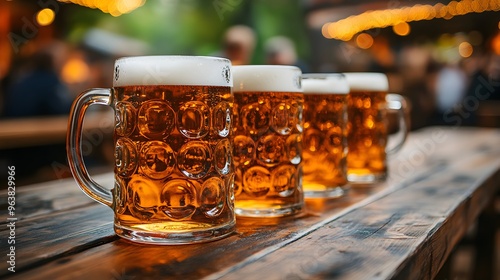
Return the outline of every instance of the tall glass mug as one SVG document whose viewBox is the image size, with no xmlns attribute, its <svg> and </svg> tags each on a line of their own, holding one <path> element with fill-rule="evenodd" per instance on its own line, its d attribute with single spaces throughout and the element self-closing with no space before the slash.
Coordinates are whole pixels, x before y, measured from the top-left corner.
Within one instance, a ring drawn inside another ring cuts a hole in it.
<svg viewBox="0 0 500 280">
<path fill-rule="evenodd" d="M 214 57 L 176 56 L 123 57 L 115 62 L 113 89 L 92 89 L 82 93 L 74 102 L 69 122 L 69 132 L 67 138 L 67 150 L 70 169 L 78 184 L 85 193 L 95 200 L 112 208 L 115 215 L 114 227 L 116 234 L 134 242 L 160 244 L 187 244 L 219 239 L 233 232 L 235 223 L 234 206 L 234 176 L 232 166 L 232 108 L 233 104 L 231 68 L 230 60 Z M 115 112 L 114 142 L 115 146 L 115 186 L 111 191 L 101 186 L 91 179 L 84 165 L 81 149 L 82 125 L 87 108 L 95 104 L 111 106 Z"/>
<path fill-rule="evenodd" d="M 405 99 L 401 95 L 393 94 L 388 94 L 388 80 L 386 75 L 381 73 L 344 73 L 350 87 L 350 92 L 348 96 L 348 147 L 347 164 L 348 180 L 353 183 L 372 183 L 385 180 L 387 176 L 387 154 L 391 154 L 397 152 L 402 146 L 405 141 L 408 131 L 405 111 L 406 105 Z M 399 141 L 391 148 L 387 148 L 388 132 L 388 124 L 387 113 L 390 109 L 398 112 L 399 132 Z"/>
<path fill-rule="evenodd" d="M 302 120 L 303 96 L 301 85 L 301 72 L 299 68 L 291 66 L 263 66 L 233 66 L 234 90 L 235 135 L 233 148 L 235 171 L 235 211 L 237 215 L 255 217 L 276 217 L 294 214 L 299 212 L 303 209 L 302 172 L 302 145 L 301 141 L 303 126 Z"/>
<path fill-rule="evenodd" d="M 341 197 L 344 193 L 344 188 L 347 183 L 347 168 L 346 164 L 347 146 L 347 135 L 346 131 L 347 119 L 347 98 L 349 91 L 349 86 L 344 76 L 340 74 L 304 74 L 302 78 L 302 85 L 304 92 L 304 111 L 303 116 L 304 120 L 303 151 L 303 189 L 306 197 Z"/>
</svg>

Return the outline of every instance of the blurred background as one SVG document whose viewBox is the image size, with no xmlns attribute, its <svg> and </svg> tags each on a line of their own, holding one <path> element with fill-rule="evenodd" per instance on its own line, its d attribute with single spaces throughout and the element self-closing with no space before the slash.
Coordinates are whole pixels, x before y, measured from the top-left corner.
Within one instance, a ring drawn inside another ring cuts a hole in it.
<svg viewBox="0 0 500 280">
<path fill-rule="evenodd" d="M 297 65 L 304 72 L 334 72 L 373 71 L 387 73 L 390 81 L 390 91 L 405 95 L 411 103 L 411 130 L 433 125 L 500 127 L 500 0 L 429 1 L 375 0 L 253 0 L 63 0 L 12 0 L 0 2 L 0 168 L 16 164 L 19 174 L 19 184 L 25 184 L 71 176 L 66 163 L 65 144 L 66 122 L 71 103 L 78 94 L 88 88 L 112 86 L 113 61 L 121 56 L 171 54 L 222 56 L 232 59 L 233 64 L 276 64 Z M 113 154 L 111 135 L 113 118 L 111 110 L 102 109 L 93 121 L 87 121 L 86 158 L 91 169 L 97 172 L 110 171 Z"/>
</svg>

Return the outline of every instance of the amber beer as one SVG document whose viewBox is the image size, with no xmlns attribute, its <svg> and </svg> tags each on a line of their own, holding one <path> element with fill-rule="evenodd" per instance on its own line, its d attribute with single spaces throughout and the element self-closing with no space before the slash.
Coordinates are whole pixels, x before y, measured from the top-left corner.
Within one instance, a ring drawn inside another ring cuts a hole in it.
<svg viewBox="0 0 500 280">
<path fill-rule="evenodd" d="M 233 71 L 235 87 L 234 92 L 235 103 L 234 108 L 235 119 L 233 152 L 235 169 L 235 211 L 237 215 L 255 217 L 275 217 L 295 214 L 301 211 L 303 207 L 302 176 L 302 148 L 301 144 L 303 125 L 302 121 L 303 97 L 300 81 L 301 71 L 297 67 L 289 66 L 264 66 L 233 66 Z"/>
<path fill-rule="evenodd" d="M 234 219 L 231 206 L 224 195 L 232 192 L 231 150 L 229 137 L 232 100 L 230 87 L 198 86 L 127 86 L 115 88 L 114 96 L 116 112 L 116 129 L 114 134 L 116 163 L 115 168 L 118 183 L 115 189 L 115 200 L 120 202 L 115 205 L 116 222 L 120 227 L 156 231 L 170 227 L 178 229 L 183 228 L 191 230 L 209 228 L 216 222 L 224 221 L 229 222 Z M 206 95 L 210 96 L 209 102 Z"/>
<path fill-rule="evenodd" d="M 229 61 L 225 59 L 205 57 L 164 56 L 160 57 L 137 57 L 118 59 L 115 64 L 114 83 L 111 98 L 111 105 L 115 111 L 114 141 L 115 145 L 115 186 L 112 192 L 111 205 L 115 213 L 115 231 L 118 235 L 136 242 L 160 244 L 179 244 L 200 242 L 221 238 L 234 230 L 235 219 L 234 210 L 234 173 L 232 163 L 232 110 L 233 104 L 232 81 Z M 85 183 L 82 189 L 87 192 Z"/>
<path fill-rule="evenodd" d="M 346 131 L 347 119 L 347 96 L 349 92 L 349 85 L 342 74 L 309 74 L 303 75 L 302 84 L 304 92 L 304 103 L 303 168 L 304 175 L 303 186 L 305 197 L 339 197 L 343 195 L 347 180 L 346 158 L 347 152 L 347 135 Z"/>
<path fill-rule="evenodd" d="M 350 87 L 350 92 L 348 96 L 348 145 L 347 166 L 348 180 L 353 183 L 371 183 L 385 180 L 387 176 L 387 156 L 388 152 L 393 152 L 400 148 L 405 139 L 404 136 L 398 145 L 390 151 L 387 148 L 388 134 L 387 113 L 388 109 L 392 109 L 387 102 L 388 97 L 393 97 L 399 105 L 400 129 L 404 135 L 406 135 L 407 132 L 404 117 L 404 108 L 403 104 L 404 100 L 400 95 L 392 94 L 388 94 L 388 80 L 386 75 L 381 73 L 345 73 L 345 75 Z"/>
</svg>

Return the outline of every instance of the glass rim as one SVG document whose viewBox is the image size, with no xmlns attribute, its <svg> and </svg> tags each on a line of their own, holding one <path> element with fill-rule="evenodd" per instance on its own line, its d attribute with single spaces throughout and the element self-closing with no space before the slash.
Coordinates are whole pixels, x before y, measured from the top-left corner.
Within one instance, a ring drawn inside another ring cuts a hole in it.
<svg viewBox="0 0 500 280">
<path fill-rule="evenodd" d="M 116 59 L 114 64 L 113 87 L 136 86 L 180 85 L 195 86 L 209 86 L 232 87 L 233 83 L 231 71 L 231 61 L 227 58 L 212 56 L 169 55 L 150 55 L 146 56 L 129 56 Z"/>
<path fill-rule="evenodd" d="M 128 60 L 153 59 L 151 58 L 160 59 L 193 59 L 191 60 L 200 59 L 205 59 L 217 61 L 218 60 L 222 62 L 232 62 L 228 59 L 223 57 L 211 56 L 207 56 L 185 55 L 141 55 L 139 56 L 125 56 L 115 59 L 115 63 Z"/>
<path fill-rule="evenodd" d="M 344 95 L 349 94 L 350 88 L 344 74 L 340 73 L 306 73 L 302 75 L 302 86 L 305 95 L 313 94 L 330 95 Z"/>
<path fill-rule="evenodd" d="M 293 93 L 297 92 L 302 93 L 301 79 L 302 71 L 298 67 L 290 65 L 239 65 L 232 67 L 234 81 L 233 92 L 278 92 Z"/>
<path fill-rule="evenodd" d="M 387 75 L 385 73 L 377 72 L 347 72 L 343 73 L 347 80 L 349 84 L 351 91 L 356 91 L 379 92 L 385 92 L 389 91 L 389 84 Z"/>
</svg>

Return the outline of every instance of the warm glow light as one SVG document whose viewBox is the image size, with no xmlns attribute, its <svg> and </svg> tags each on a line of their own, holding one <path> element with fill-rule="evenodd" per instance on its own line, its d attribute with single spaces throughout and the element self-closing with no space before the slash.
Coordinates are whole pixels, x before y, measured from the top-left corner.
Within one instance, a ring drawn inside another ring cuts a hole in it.
<svg viewBox="0 0 500 280">
<path fill-rule="evenodd" d="M 83 82 L 87 80 L 90 74 L 90 70 L 88 66 L 82 59 L 78 58 L 73 58 L 65 62 L 67 63 L 63 66 L 62 73 L 62 78 L 66 83 L 71 84 L 79 83 Z"/>
<path fill-rule="evenodd" d="M 393 28 L 394 33 L 400 36 L 407 36 L 410 32 L 410 26 L 409 24 L 405 22 L 401 22 L 401 23 L 394 25 Z"/>
<path fill-rule="evenodd" d="M 117 17 L 121 15 L 122 13 L 119 11 L 118 6 L 119 6 L 121 1 L 117 0 L 119 1 L 109 1 L 107 8 L 107 12 L 111 15 L 115 17 Z"/>
<path fill-rule="evenodd" d="M 360 33 L 356 38 L 356 43 L 359 48 L 366 49 L 370 48 L 373 44 L 374 41 L 372 36 L 366 33 Z"/>
<path fill-rule="evenodd" d="M 112 15 L 113 16 L 119 16 L 123 14 L 129 13 L 134 10 L 140 7 L 144 4 L 146 0 L 59 0 L 62 2 L 69 2 L 91 8 L 95 8 L 99 9 L 104 12 Z"/>
<path fill-rule="evenodd" d="M 466 58 L 471 56 L 473 52 L 473 48 L 471 44 L 468 42 L 461 42 L 458 48 L 460 56 Z"/>
<path fill-rule="evenodd" d="M 37 23 L 41 26 L 45 26 L 49 25 L 54 21 L 55 17 L 55 12 L 52 10 L 48 8 L 46 8 L 39 11 L 36 16 Z"/>
<path fill-rule="evenodd" d="M 328 31 L 328 25 L 330 24 L 326 23 L 328 24 L 324 24 L 322 27 L 322 34 L 325 38 L 330 39 L 331 39 L 331 38 Z"/>
<path fill-rule="evenodd" d="M 408 22 L 424 20 L 430 20 L 436 18 L 450 19 L 455 16 L 473 13 L 480 13 L 486 11 L 496 11 L 500 10 L 500 1 L 480 0 L 464 0 L 460 1 L 451 1 L 446 5 L 439 3 L 432 5 L 427 4 L 425 5 L 417 4 L 410 7 L 403 7 L 394 9 L 378 10 L 368 11 L 358 15 L 353 15 L 335 22 L 326 23 L 323 27 L 322 32 L 324 37 L 348 41 L 356 34 L 371 29 L 398 25 L 402 22 Z M 500 21 L 498 25 L 500 30 Z"/>
<path fill-rule="evenodd" d="M 141 0 L 120 0 L 122 1 L 118 1 L 117 6 L 118 11 L 123 14 L 126 13 L 128 13 L 134 10 L 143 5 L 143 1 Z"/>
<path fill-rule="evenodd" d="M 495 54 L 500 55 L 500 33 L 499 33 L 492 39 L 491 44 L 492 49 Z"/>
</svg>

